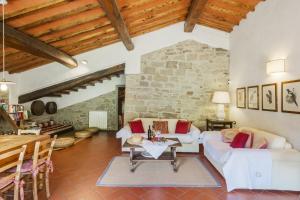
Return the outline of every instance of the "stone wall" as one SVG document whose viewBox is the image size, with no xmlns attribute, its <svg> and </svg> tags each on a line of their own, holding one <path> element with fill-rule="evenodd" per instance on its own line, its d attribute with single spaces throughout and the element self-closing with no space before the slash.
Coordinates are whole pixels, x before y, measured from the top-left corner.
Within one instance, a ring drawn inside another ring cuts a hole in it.
<svg viewBox="0 0 300 200">
<path fill-rule="evenodd" d="M 75 129 L 79 130 L 88 127 L 88 119 L 89 111 L 97 111 L 95 110 L 104 111 L 108 111 L 108 130 L 117 130 L 118 128 L 117 100 L 117 90 L 112 92 L 108 93 L 89 100 L 60 109 L 56 114 L 52 115 L 45 114 L 41 116 L 33 116 L 30 118 L 36 121 L 41 122 L 48 121 L 50 118 L 56 121 L 61 123 L 65 122 L 70 123 L 70 122 L 74 125 Z"/>
<path fill-rule="evenodd" d="M 10 133 L 14 132 L 14 130 L 12 126 L 6 121 L 0 117 L 0 135 L 8 133 Z"/>
<path fill-rule="evenodd" d="M 216 105 L 212 104 L 211 100 L 213 92 L 217 90 L 228 90 L 229 70 L 229 52 L 223 49 L 210 47 L 206 44 L 202 44 L 192 40 L 187 40 L 174 45 L 142 56 L 141 61 L 141 74 L 135 75 L 126 75 L 126 82 L 125 117 L 125 122 L 134 118 L 139 117 L 179 118 L 185 118 L 193 121 L 194 124 L 200 127 L 204 126 L 205 118 L 214 118 L 216 115 Z"/>
</svg>

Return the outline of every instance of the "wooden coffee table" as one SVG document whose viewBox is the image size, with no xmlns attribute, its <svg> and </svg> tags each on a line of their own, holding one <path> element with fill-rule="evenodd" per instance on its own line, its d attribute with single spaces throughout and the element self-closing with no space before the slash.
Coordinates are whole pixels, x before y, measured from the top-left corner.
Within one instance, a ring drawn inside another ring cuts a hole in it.
<svg viewBox="0 0 300 200">
<path fill-rule="evenodd" d="M 177 142 L 177 143 L 168 146 L 171 148 L 171 152 L 165 152 L 157 159 L 156 159 L 152 157 L 144 157 L 142 154 L 142 152 L 138 152 L 134 150 L 137 148 L 142 148 L 142 146 L 140 145 L 136 145 L 128 143 L 126 139 L 126 141 L 123 145 L 123 148 L 130 148 L 130 169 L 133 173 L 135 171 L 138 161 L 170 161 L 174 171 L 177 172 L 178 168 L 177 166 L 176 149 L 177 147 L 181 147 L 182 145 L 178 138 L 168 138 L 168 140 L 172 140 Z"/>
</svg>

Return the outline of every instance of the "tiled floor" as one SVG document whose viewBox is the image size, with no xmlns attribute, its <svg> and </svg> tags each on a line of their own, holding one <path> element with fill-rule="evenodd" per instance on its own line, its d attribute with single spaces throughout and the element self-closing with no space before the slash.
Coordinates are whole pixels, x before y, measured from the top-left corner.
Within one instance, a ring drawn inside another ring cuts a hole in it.
<svg viewBox="0 0 300 200">
<path fill-rule="evenodd" d="M 99 187 L 95 186 L 97 180 L 113 157 L 121 154 L 120 149 L 120 141 L 114 138 L 114 134 L 101 133 L 90 139 L 84 140 L 72 147 L 64 150 L 56 151 L 53 156 L 54 168 L 54 172 L 50 177 L 51 197 L 52 200 L 137 200 L 160 200 L 169 199 L 175 200 L 179 199 L 196 200 L 284 200 L 299 200 L 299 193 L 291 192 L 269 191 L 260 191 L 240 190 L 229 193 L 226 192 L 226 187 L 223 179 L 203 156 L 202 154 L 188 154 L 188 156 L 198 156 L 204 163 L 207 167 L 222 184 L 222 188 L 216 188 L 212 189 L 206 188 L 121 188 Z M 40 199 L 45 199 L 45 192 L 40 191 Z"/>
</svg>

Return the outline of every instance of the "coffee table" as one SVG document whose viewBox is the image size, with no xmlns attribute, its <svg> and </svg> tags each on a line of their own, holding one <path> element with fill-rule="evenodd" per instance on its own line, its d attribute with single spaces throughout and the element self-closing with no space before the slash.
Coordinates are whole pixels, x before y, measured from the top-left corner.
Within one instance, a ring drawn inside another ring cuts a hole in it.
<svg viewBox="0 0 300 200">
<path fill-rule="evenodd" d="M 134 150 L 137 148 L 142 148 L 142 146 L 137 144 L 131 144 L 127 142 L 127 139 L 123 145 L 123 148 L 129 148 L 130 150 L 130 168 L 131 172 L 134 172 L 136 168 L 138 161 L 170 161 L 173 168 L 174 172 L 177 172 L 178 168 L 177 166 L 176 149 L 177 147 L 181 147 L 182 145 L 178 138 L 168 138 L 168 140 L 172 140 L 177 142 L 177 143 L 168 146 L 171 148 L 171 152 L 165 152 L 157 159 L 156 159 L 152 157 L 144 157 L 142 154 L 142 152 L 138 152 Z"/>
</svg>

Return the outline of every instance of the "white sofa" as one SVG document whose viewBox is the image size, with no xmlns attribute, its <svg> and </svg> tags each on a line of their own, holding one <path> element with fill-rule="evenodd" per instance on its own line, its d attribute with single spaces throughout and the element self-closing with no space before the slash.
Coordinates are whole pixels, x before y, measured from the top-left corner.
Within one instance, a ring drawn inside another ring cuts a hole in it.
<svg viewBox="0 0 300 200">
<path fill-rule="evenodd" d="M 240 127 L 239 131 L 250 131 L 254 133 L 254 140 L 264 136 L 268 142 L 268 149 L 235 149 L 231 148 L 229 143 L 223 143 L 220 131 L 209 131 L 203 132 L 204 136 L 203 142 L 204 148 L 204 153 L 206 157 L 222 175 L 226 180 L 228 192 L 237 189 L 260 189 L 281 190 L 300 191 L 300 152 L 292 148 L 291 144 L 287 142 L 285 138 L 265 131 L 247 127 Z M 269 165 L 264 163 L 270 163 Z"/>
<path fill-rule="evenodd" d="M 201 134 L 199 129 L 193 125 L 191 125 L 190 132 L 186 134 L 176 134 L 175 132 L 176 124 L 178 120 L 179 119 L 169 119 L 149 118 L 138 118 L 134 120 L 136 120 L 141 119 L 142 121 L 144 130 L 147 132 L 149 126 L 152 127 L 153 123 L 153 121 L 168 121 L 168 127 L 169 133 L 167 134 L 162 134 L 164 137 L 169 138 L 178 138 L 182 144 L 182 147 L 175 148 L 177 152 L 193 152 L 198 153 L 199 151 L 199 138 L 201 138 Z M 117 138 L 121 138 L 122 140 L 122 145 L 124 144 L 127 138 L 131 137 L 132 133 L 130 128 L 128 124 L 121 129 L 121 130 L 117 132 Z M 123 153 L 130 150 L 127 148 L 122 148 Z M 144 149 L 137 149 L 139 148 L 135 149 L 138 151 L 142 151 Z M 144 137 L 147 137 L 147 134 L 145 132 Z"/>
</svg>

